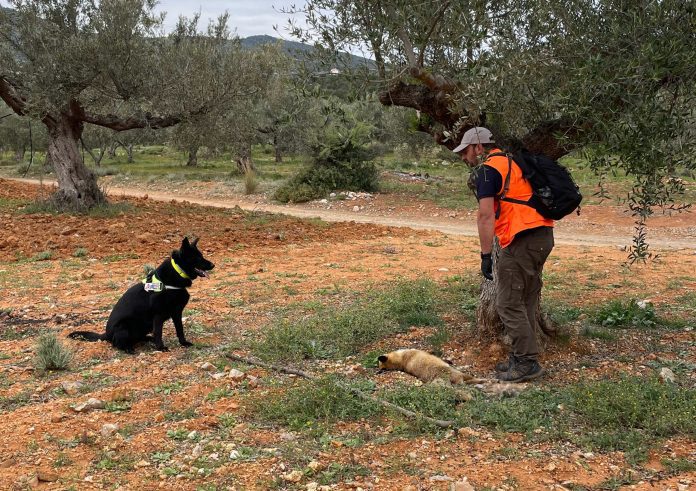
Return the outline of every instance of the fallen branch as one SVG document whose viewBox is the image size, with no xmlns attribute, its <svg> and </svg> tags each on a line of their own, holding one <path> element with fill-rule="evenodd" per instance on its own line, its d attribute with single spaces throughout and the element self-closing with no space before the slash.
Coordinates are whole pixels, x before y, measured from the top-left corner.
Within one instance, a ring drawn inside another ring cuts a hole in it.
<svg viewBox="0 0 696 491">
<path fill-rule="evenodd" d="M 339 384 L 342 388 L 363 399 L 371 401 L 397 412 L 407 417 L 417 419 L 422 419 L 441 428 L 449 428 L 457 425 L 454 421 L 434 419 L 414 412 L 374 396 L 365 393 L 357 389 L 341 384 Z M 282 373 L 296 375 L 314 381 L 318 379 L 316 377 L 308 373 L 295 369 L 271 364 L 233 354 L 226 354 L 227 358 L 238 361 L 268 369 Z"/>
</svg>

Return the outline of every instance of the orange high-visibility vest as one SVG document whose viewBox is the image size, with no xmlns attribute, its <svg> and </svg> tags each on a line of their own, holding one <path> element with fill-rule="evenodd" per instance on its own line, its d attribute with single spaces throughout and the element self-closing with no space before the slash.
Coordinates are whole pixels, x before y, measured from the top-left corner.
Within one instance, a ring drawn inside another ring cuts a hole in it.
<svg viewBox="0 0 696 491">
<path fill-rule="evenodd" d="M 530 206 L 502 201 L 496 198 L 496 210 L 495 233 L 502 248 L 507 247 L 513 240 L 516 234 L 524 230 L 545 226 L 553 227 L 555 221 L 545 218 Z M 507 156 L 502 155 L 489 157 L 484 164 L 497 170 L 502 177 L 502 184 L 497 194 L 502 194 L 509 167 L 510 169 L 510 181 L 506 197 L 526 201 L 532 196 L 532 190 L 530 185 L 523 177 L 521 169 L 513 160 L 510 167 Z M 498 149 L 493 149 L 490 154 L 502 152 Z"/>
</svg>

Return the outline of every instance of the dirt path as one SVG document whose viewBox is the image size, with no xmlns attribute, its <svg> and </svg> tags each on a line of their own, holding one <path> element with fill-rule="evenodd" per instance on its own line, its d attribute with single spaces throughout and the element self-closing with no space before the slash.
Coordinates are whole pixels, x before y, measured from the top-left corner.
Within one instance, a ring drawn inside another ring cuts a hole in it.
<svg viewBox="0 0 696 491">
<path fill-rule="evenodd" d="M 185 192 L 155 191 L 144 186 L 108 186 L 109 196 L 147 197 L 153 200 L 166 202 L 175 201 L 185 201 L 196 204 L 220 208 L 238 208 L 249 211 L 259 211 L 282 214 L 303 218 L 319 218 L 328 222 L 353 222 L 436 231 L 455 236 L 476 236 L 477 232 L 474 213 L 463 216 L 443 216 L 439 213 L 421 212 L 419 216 L 383 214 L 382 210 L 373 208 L 370 213 L 359 211 L 352 211 L 346 206 L 343 210 L 327 209 L 316 202 L 308 204 L 282 205 L 269 203 L 266 199 L 252 201 L 247 197 L 230 194 L 224 197 L 208 197 L 205 192 L 189 189 Z M 633 243 L 631 217 L 621 216 L 617 208 L 595 207 L 584 207 L 582 217 L 570 216 L 556 224 L 555 238 L 557 244 L 599 247 L 624 247 Z M 665 217 L 650 229 L 649 243 L 652 249 L 696 249 L 696 218 L 691 213 L 672 217 Z M 40 185 L 39 180 L 14 178 L 15 181 Z M 43 185 L 54 186 L 56 181 L 44 180 Z"/>
</svg>

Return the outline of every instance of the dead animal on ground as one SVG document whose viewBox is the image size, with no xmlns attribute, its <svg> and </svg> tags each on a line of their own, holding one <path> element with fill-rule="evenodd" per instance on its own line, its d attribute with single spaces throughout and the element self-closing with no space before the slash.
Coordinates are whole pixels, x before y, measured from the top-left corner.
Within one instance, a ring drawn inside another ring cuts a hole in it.
<svg viewBox="0 0 696 491">
<path fill-rule="evenodd" d="M 385 370 L 396 370 L 401 371 L 416 377 L 423 382 L 427 383 L 439 380 L 449 381 L 452 385 L 460 385 L 464 384 L 471 385 L 484 382 L 484 379 L 478 379 L 455 368 L 443 360 L 436 356 L 421 350 L 413 349 L 401 349 L 378 356 L 378 367 L 380 371 Z"/>
</svg>

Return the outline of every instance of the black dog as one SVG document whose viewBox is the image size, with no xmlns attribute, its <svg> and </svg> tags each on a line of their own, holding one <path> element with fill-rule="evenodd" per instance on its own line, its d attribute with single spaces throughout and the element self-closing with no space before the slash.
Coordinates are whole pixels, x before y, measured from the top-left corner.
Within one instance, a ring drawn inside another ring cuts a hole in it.
<svg viewBox="0 0 696 491">
<path fill-rule="evenodd" d="M 162 342 L 162 331 L 164 322 L 169 319 L 173 321 L 180 344 L 187 347 L 193 345 L 185 339 L 183 328 L 182 313 L 190 297 L 186 289 L 192 285 L 192 280 L 198 277 L 208 277 L 207 271 L 214 269 L 214 264 L 205 259 L 197 247 L 197 238 L 190 244 L 187 236 L 182 242 L 180 249 L 172 252 L 171 258 L 166 260 L 142 282 L 131 286 L 114 306 L 106 325 L 106 332 L 100 335 L 94 332 L 78 331 L 68 334 L 71 338 L 92 341 L 104 340 L 109 341 L 117 348 L 132 353 L 135 344 L 145 341 L 153 341 L 157 349 L 163 351 L 169 350 Z"/>
</svg>

